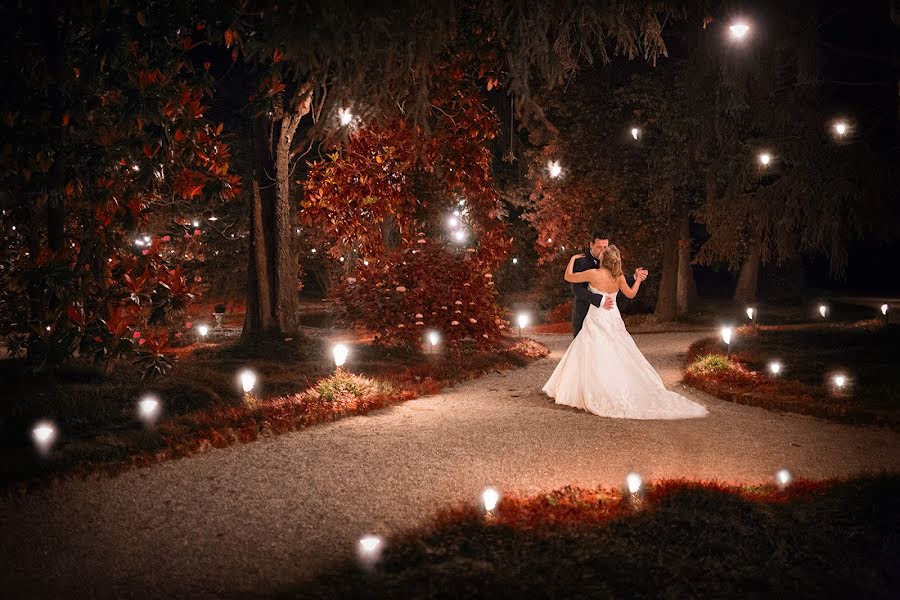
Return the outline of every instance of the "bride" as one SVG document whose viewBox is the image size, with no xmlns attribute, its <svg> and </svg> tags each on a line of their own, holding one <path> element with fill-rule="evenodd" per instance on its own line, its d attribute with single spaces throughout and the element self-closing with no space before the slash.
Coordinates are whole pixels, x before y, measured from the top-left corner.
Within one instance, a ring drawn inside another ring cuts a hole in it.
<svg viewBox="0 0 900 600">
<path fill-rule="evenodd" d="M 640 352 L 626 329 L 617 305 L 610 310 L 603 310 L 592 305 L 585 319 L 583 328 L 570 345 L 543 389 L 556 403 L 589 411 L 600 416 L 635 419 L 677 419 L 703 417 L 708 414 L 705 407 L 665 388 L 658 374 Z M 592 292 L 615 298 L 620 290 L 630 299 L 636 295 L 643 277 L 637 277 L 633 286 L 628 286 L 623 274 L 620 253 L 616 246 L 610 245 L 603 251 L 599 268 L 573 274 L 573 264 L 581 255 L 573 256 L 568 265 L 565 278 L 570 283 L 589 283 Z"/>
</svg>

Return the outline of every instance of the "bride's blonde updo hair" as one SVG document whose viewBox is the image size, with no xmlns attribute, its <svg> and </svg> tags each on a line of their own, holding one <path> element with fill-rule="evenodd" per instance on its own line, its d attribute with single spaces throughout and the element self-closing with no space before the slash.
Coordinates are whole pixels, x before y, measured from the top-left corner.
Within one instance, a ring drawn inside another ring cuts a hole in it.
<svg viewBox="0 0 900 600">
<path fill-rule="evenodd" d="M 609 245 L 603 252 L 601 260 L 601 266 L 608 269 L 615 278 L 617 278 L 623 274 L 622 267 L 622 263 L 619 249 L 614 245 Z"/>
</svg>

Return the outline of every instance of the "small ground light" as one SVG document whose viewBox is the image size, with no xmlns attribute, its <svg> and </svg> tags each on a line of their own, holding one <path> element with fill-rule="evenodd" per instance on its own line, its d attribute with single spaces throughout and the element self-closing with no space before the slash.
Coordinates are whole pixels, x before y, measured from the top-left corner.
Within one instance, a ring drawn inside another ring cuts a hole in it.
<svg viewBox="0 0 900 600">
<path fill-rule="evenodd" d="M 242 388 L 244 392 L 248 394 L 252 391 L 255 386 L 256 380 L 256 374 L 249 370 L 244 370 L 239 375 Z"/>
<path fill-rule="evenodd" d="M 640 129 L 636 127 L 632 127 L 630 131 L 631 135 L 634 140 L 638 140 L 640 133 Z"/>
<path fill-rule="evenodd" d="M 847 381 L 847 377 L 841 373 L 837 375 L 833 376 L 832 380 L 837 387 L 841 389 L 846 385 Z"/>
<path fill-rule="evenodd" d="M 782 368 L 782 364 L 777 361 L 773 361 L 769 363 L 769 369 L 772 374 L 777 375 L 781 373 Z"/>
<path fill-rule="evenodd" d="M 839 121 L 834 124 L 834 129 L 838 136 L 843 136 L 846 134 L 848 127 L 845 121 Z"/>
<path fill-rule="evenodd" d="M 361 561 L 367 565 L 370 565 L 376 562 L 383 547 L 383 542 L 380 537 L 373 535 L 368 535 L 360 538 L 358 545 L 358 550 Z"/>
<path fill-rule="evenodd" d="M 202 325 L 198 326 L 198 333 L 199 333 L 201 337 L 205 337 L 208 335 L 209 331 L 209 327 L 206 325 Z"/>
<path fill-rule="evenodd" d="M 528 315 L 524 313 L 518 314 L 516 319 L 519 330 L 520 337 L 523 329 L 528 326 L 530 320 Z"/>
<path fill-rule="evenodd" d="M 146 396 L 137 402 L 137 407 L 138 417 L 148 426 L 153 424 L 158 420 L 161 410 L 161 406 L 159 400 L 153 396 Z"/>
<path fill-rule="evenodd" d="M 635 494 L 639 492 L 642 486 L 642 479 L 639 474 L 633 472 L 626 475 L 626 483 L 630 494 Z"/>
<path fill-rule="evenodd" d="M 482 494 L 482 498 L 485 510 L 489 512 L 493 511 L 496 507 L 499 501 L 500 496 L 498 491 L 492 488 L 487 488 Z"/>
<path fill-rule="evenodd" d="M 723 341 L 726 345 L 727 350 L 726 355 L 730 354 L 730 344 L 734 331 L 731 326 L 721 327 L 720 334 Z"/>
<path fill-rule="evenodd" d="M 753 320 L 755 315 L 755 310 L 753 307 L 749 307 L 745 310 L 747 315 L 750 320 Z"/>
<path fill-rule="evenodd" d="M 456 216 L 452 216 L 448 219 L 448 223 L 450 227 L 454 228 L 458 226 L 459 224 L 459 220 Z"/>
<path fill-rule="evenodd" d="M 453 232 L 453 237 L 456 242 L 461 243 L 465 241 L 466 239 L 466 233 L 462 230 L 457 230 Z"/>
<path fill-rule="evenodd" d="M 768 166 L 770 163 L 772 158 L 771 154 L 767 153 L 759 153 L 758 158 L 759 162 L 764 166 Z"/>
<path fill-rule="evenodd" d="M 353 115 L 348 108 L 343 108 L 338 111 L 339 120 L 342 126 L 346 126 L 350 124 L 353 119 Z"/>
<path fill-rule="evenodd" d="M 344 365 L 349 354 L 349 350 L 347 346 L 343 344 L 337 344 L 333 347 L 332 352 L 333 356 L 336 367 L 340 368 L 340 367 Z"/>
<path fill-rule="evenodd" d="M 880 308 L 882 315 L 886 315 L 889 307 L 888 304 L 882 304 Z"/>
<path fill-rule="evenodd" d="M 822 318 L 825 318 L 827 314 L 827 310 L 828 310 L 826 305 L 820 305 L 818 310 Z"/>
<path fill-rule="evenodd" d="M 791 483 L 792 477 L 791 473 L 786 469 L 781 469 L 776 473 L 775 477 L 776 481 L 780 487 L 784 487 Z"/>
<path fill-rule="evenodd" d="M 42 421 L 35 424 L 32 430 L 32 438 L 39 453 L 43 455 L 49 452 L 57 437 L 57 431 L 55 426 L 50 421 Z"/>
<path fill-rule="evenodd" d="M 512 264 L 515 265 L 519 264 L 518 263 L 518 258 L 514 257 L 512 260 Z"/>
</svg>

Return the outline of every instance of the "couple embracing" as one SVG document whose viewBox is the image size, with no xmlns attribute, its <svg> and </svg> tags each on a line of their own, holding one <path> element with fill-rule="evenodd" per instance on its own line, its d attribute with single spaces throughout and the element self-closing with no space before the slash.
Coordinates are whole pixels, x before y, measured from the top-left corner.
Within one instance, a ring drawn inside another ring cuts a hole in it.
<svg viewBox="0 0 900 600">
<path fill-rule="evenodd" d="M 640 268 L 635 271 L 633 284 L 629 286 L 623 273 L 620 252 L 603 233 L 594 233 L 588 252 L 573 256 L 567 265 L 565 280 L 573 285 L 574 300 L 572 320 L 574 339 L 543 389 L 556 403 L 574 407 L 605 417 L 636 419 L 676 419 L 702 417 L 708 415 L 705 407 L 665 388 L 659 376 L 637 347 L 626 329 L 616 302 L 619 291 L 629 298 L 634 298 L 649 272 Z"/>
</svg>

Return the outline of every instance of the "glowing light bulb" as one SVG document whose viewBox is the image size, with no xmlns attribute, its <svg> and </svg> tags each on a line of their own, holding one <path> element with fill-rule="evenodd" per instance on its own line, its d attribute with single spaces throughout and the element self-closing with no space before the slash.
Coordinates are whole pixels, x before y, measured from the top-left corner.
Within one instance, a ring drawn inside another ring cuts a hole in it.
<svg viewBox="0 0 900 600">
<path fill-rule="evenodd" d="M 364 266 L 369 266 L 369 262 L 368 260 L 364 260 L 363 262 Z"/>
<path fill-rule="evenodd" d="M 519 264 L 518 263 L 518 258 L 514 257 L 512 260 L 512 264 L 515 265 Z"/>
<path fill-rule="evenodd" d="M 198 331 L 201 336 L 204 337 L 208 335 L 209 329 L 207 325 L 201 325 L 198 327 Z"/>
<path fill-rule="evenodd" d="M 840 374 L 833 376 L 833 381 L 835 385 L 839 388 L 843 388 L 847 383 L 847 379 L 845 375 Z"/>
<path fill-rule="evenodd" d="M 790 472 L 786 469 L 781 469 L 776 473 L 775 477 L 776 481 L 780 487 L 784 487 L 788 485 L 792 480 L 792 476 Z"/>
<path fill-rule="evenodd" d="M 825 318 L 827 313 L 827 306 L 825 305 L 820 305 L 819 308 L 819 312 L 821 316 L 821 317 Z"/>
<path fill-rule="evenodd" d="M 137 402 L 138 416 L 147 425 L 153 424 L 158 419 L 160 412 L 160 402 L 154 396 L 146 396 Z"/>
<path fill-rule="evenodd" d="M 759 153 L 758 158 L 759 162 L 764 166 L 768 166 L 772 160 L 772 156 L 768 153 Z"/>
<path fill-rule="evenodd" d="M 346 360 L 348 356 L 349 350 L 346 345 L 342 344 L 336 344 L 332 350 L 333 357 L 336 367 L 340 367 L 345 364 Z"/>
<path fill-rule="evenodd" d="M 428 340 L 432 347 L 436 346 L 439 341 L 439 336 L 437 332 L 435 331 L 431 331 L 429 332 L 428 333 Z"/>
<path fill-rule="evenodd" d="M 348 108 L 343 108 L 338 111 L 339 120 L 342 126 L 346 126 L 350 124 L 353 120 L 354 116 Z"/>
<path fill-rule="evenodd" d="M 749 31 L 750 27 L 745 23 L 741 22 L 737 22 L 729 27 L 730 34 L 733 39 L 743 39 Z"/>
<path fill-rule="evenodd" d="M 556 178 L 560 176 L 562 170 L 561 166 L 558 161 L 548 161 L 548 171 L 551 178 Z"/>
<path fill-rule="evenodd" d="M 642 484 L 642 480 L 639 474 L 633 472 L 628 474 L 626 478 L 626 482 L 628 489 L 631 494 L 636 494 L 641 488 Z"/>
<path fill-rule="evenodd" d="M 888 304 L 882 304 L 880 308 L 882 315 L 884 315 L 886 316 L 889 307 Z"/>
<path fill-rule="evenodd" d="M 249 370 L 245 370 L 240 373 L 240 380 L 242 388 L 245 393 L 250 393 L 255 386 L 257 377 L 255 373 Z"/>
<path fill-rule="evenodd" d="M 452 216 L 448 219 L 448 223 L 451 228 L 456 228 L 459 224 L 459 220 L 456 216 Z"/>
<path fill-rule="evenodd" d="M 630 131 L 631 135 L 634 140 L 638 140 L 640 133 L 640 129 L 637 127 L 632 127 Z"/>
<path fill-rule="evenodd" d="M 721 336 L 723 341 L 726 345 L 729 345 L 732 338 L 733 332 L 733 327 L 723 327 L 720 331 Z"/>
<path fill-rule="evenodd" d="M 32 438 L 38 450 L 42 454 L 46 454 L 51 448 L 57 436 L 57 431 L 55 426 L 49 421 L 41 421 L 32 428 Z"/>
<path fill-rule="evenodd" d="M 834 124 L 834 129 L 838 136 L 844 136 L 847 131 L 848 127 L 846 123 L 842 121 L 839 121 Z"/>
<path fill-rule="evenodd" d="M 773 361 L 769 363 L 769 369 L 772 374 L 777 375 L 781 372 L 782 368 L 782 364 L 777 361 Z"/>
<path fill-rule="evenodd" d="M 453 238 L 456 242 L 461 243 L 465 241 L 466 239 L 466 233 L 462 230 L 457 230 L 453 232 Z"/>
<path fill-rule="evenodd" d="M 365 552 L 370 553 L 376 550 L 381 543 L 381 539 L 376 536 L 367 536 L 360 539 L 359 543 L 361 548 Z"/>
<path fill-rule="evenodd" d="M 195 228 L 199 227 L 199 221 L 197 220 L 193 220 L 192 222 L 192 226 Z"/>
<path fill-rule="evenodd" d="M 750 320 L 753 320 L 755 311 L 753 307 L 749 307 L 745 310 L 747 315 Z"/>
<path fill-rule="evenodd" d="M 528 326 L 530 320 L 529 315 L 523 313 L 517 314 L 517 324 L 520 330 Z"/>
<path fill-rule="evenodd" d="M 496 507 L 498 503 L 500 496 L 496 490 L 492 488 L 488 488 L 483 492 L 482 497 L 484 507 L 487 512 L 493 511 Z"/>
</svg>

